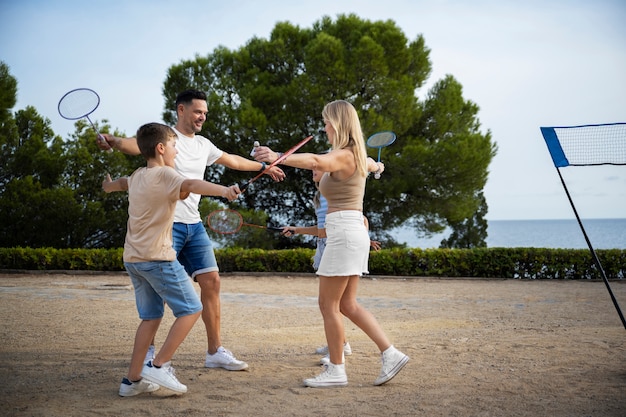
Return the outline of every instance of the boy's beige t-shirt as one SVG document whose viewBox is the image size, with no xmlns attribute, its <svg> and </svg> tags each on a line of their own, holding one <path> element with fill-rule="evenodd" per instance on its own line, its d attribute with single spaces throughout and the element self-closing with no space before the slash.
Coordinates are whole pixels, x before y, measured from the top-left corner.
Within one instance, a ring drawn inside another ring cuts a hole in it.
<svg viewBox="0 0 626 417">
<path fill-rule="evenodd" d="M 163 167 L 139 168 L 128 178 L 128 195 L 129 201 L 127 229 L 123 255 L 123 262 L 171 261 L 176 259 L 176 253 L 173 248 L 172 229 L 176 203 L 180 198 L 180 188 L 185 178 L 178 173 L 172 167 L 164 166 Z"/>
</svg>

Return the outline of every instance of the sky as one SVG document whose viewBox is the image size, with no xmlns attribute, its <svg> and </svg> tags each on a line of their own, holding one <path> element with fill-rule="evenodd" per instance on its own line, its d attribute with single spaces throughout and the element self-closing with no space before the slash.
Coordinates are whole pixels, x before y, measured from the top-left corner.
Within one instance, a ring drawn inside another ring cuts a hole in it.
<svg viewBox="0 0 626 417">
<path fill-rule="evenodd" d="M 569 219 L 575 217 L 539 129 L 543 126 L 573 126 L 626 121 L 626 4 L 621 0 L 532 0 L 522 1 L 496 0 L 388 0 L 384 1 L 350 0 L 281 1 L 277 0 L 135 0 L 55 0 L 4 1 L 0 6 L 0 58 L 18 81 L 18 100 L 13 112 L 33 105 L 41 115 L 49 119 L 54 132 L 66 139 L 74 129 L 73 122 L 62 119 L 57 112 L 58 100 L 71 88 L 92 87 L 101 97 L 100 107 L 91 115 L 92 120 L 107 120 L 112 127 L 132 136 L 141 123 L 162 121 L 164 101 L 161 93 L 168 68 L 183 61 L 210 54 L 218 45 L 237 50 L 254 37 L 268 39 L 276 23 L 286 21 L 306 29 L 325 16 L 353 13 L 365 20 L 393 20 L 411 42 L 422 34 L 431 53 L 432 72 L 426 85 L 416 94 L 423 99 L 432 85 L 449 74 L 462 84 L 464 98 L 478 104 L 482 132 L 490 131 L 498 147 L 484 191 L 489 208 L 487 220 L 528 219 Z M 583 218 L 626 218 L 626 166 L 560 168 L 579 215 Z M 393 167 L 387 165 L 385 175 L 393 175 Z"/>
</svg>

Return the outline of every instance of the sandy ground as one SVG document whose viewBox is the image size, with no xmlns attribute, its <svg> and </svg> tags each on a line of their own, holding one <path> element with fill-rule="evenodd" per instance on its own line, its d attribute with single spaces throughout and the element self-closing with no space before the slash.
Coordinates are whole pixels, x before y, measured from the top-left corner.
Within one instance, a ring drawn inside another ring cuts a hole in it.
<svg viewBox="0 0 626 417">
<path fill-rule="evenodd" d="M 316 389 L 302 387 L 302 379 L 316 375 L 320 370 L 315 348 L 325 344 L 321 317 L 317 305 L 317 280 L 314 276 L 222 275 L 222 324 L 224 345 L 251 366 L 248 372 L 235 372 L 204 368 L 205 331 L 200 320 L 173 359 L 177 375 L 190 391 L 180 397 L 165 389 L 131 398 L 119 398 L 117 390 L 127 368 L 138 320 L 128 276 L 121 274 L 0 274 L 0 311 L 2 316 L 0 366 L 4 381 L 0 389 L 0 416 L 11 416 L 285 416 L 626 416 L 626 333 L 603 281 L 538 281 L 459 279 L 392 279 L 380 277 L 361 280 L 359 301 L 375 314 L 395 345 L 412 358 L 399 376 L 379 388 L 372 385 L 380 369 L 380 358 L 374 344 L 355 326 L 346 321 L 346 333 L 355 353 L 345 358 L 349 384 L 346 388 Z M 617 300 L 626 308 L 626 282 L 610 283 Z M 173 318 L 169 309 L 156 341 L 162 341 Z"/>
</svg>

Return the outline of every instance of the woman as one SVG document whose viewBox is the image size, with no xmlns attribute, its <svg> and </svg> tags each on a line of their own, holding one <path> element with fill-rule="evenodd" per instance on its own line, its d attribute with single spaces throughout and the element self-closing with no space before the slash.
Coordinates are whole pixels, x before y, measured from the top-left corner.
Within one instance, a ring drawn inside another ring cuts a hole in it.
<svg viewBox="0 0 626 417">
<path fill-rule="evenodd" d="M 368 171 L 382 172 L 384 166 L 367 157 L 365 144 L 357 112 L 351 104 L 339 99 L 326 105 L 322 113 L 326 133 L 333 150 L 325 154 L 296 153 L 289 156 L 282 164 L 289 166 L 324 172 L 319 185 L 320 192 L 328 202 L 326 218 L 326 249 L 323 253 L 317 273 L 319 277 L 319 307 L 323 318 L 330 359 L 320 375 L 304 380 L 304 385 L 310 387 L 346 386 L 348 382 L 344 361 L 343 348 L 345 337 L 342 313 L 366 333 L 381 351 L 382 367 L 379 377 L 375 380 L 374 385 L 381 385 L 392 379 L 410 359 L 392 345 L 374 316 L 359 304 L 356 298 L 359 277 L 364 273 L 368 273 L 368 264 L 370 241 L 362 212 L 366 178 Z M 266 147 L 258 147 L 255 156 L 256 161 L 272 162 L 281 156 Z"/>
<path fill-rule="evenodd" d="M 316 170 L 312 170 L 312 177 L 316 190 L 313 200 L 313 204 L 315 209 L 317 222 L 316 226 L 283 226 L 282 234 L 288 237 L 298 234 L 302 234 L 311 235 L 316 237 L 316 250 L 313 259 L 313 268 L 317 272 L 326 244 L 326 237 L 325 222 L 328 205 L 326 200 L 319 190 L 319 183 L 322 176 L 323 172 Z M 323 346 L 316 349 L 316 353 L 324 355 L 320 360 L 320 364 L 327 364 L 330 360 L 328 350 L 328 346 Z M 344 340 L 343 351 L 344 356 L 352 354 L 352 350 L 348 341 Z M 382 242 L 370 240 L 370 247 L 376 251 L 380 250 Z M 378 171 L 378 165 L 374 163 L 368 164 L 368 168 L 373 167 Z M 367 219 L 364 215 L 365 227 L 369 228 Z"/>
</svg>

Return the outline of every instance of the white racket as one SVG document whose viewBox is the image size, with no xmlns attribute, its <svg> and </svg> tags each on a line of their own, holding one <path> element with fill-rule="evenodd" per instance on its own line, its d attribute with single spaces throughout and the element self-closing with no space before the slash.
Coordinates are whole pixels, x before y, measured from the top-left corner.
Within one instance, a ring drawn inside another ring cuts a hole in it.
<svg viewBox="0 0 626 417">
<path fill-rule="evenodd" d="M 90 120 L 89 115 L 95 111 L 99 105 L 100 101 L 99 95 L 93 90 L 86 88 L 77 88 L 66 93 L 60 100 L 58 104 L 58 112 L 64 119 L 71 120 L 77 120 L 83 118 L 87 119 L 97 134 L 100 141 L 107 143 L 105 138 L 100 133 L 94 123 Z M 113 148 L 109 148 L 106 152 L 112 152 Z"/>
<path fill-rule="evenodd" d="M 382 131 L 374 134 L 369 137 L 367 141 L 367 146 L 371 148 L 378 148 L 378 158 L 377 162 L 380 162 L 381 156 L 381 152 L 382 148 L 391 145 L 396 139 L 396 134 L 391 131 Z M 376 173 L 375 176 L 376 179 L 380 179 L 380 173 Z"/>
</svg>

